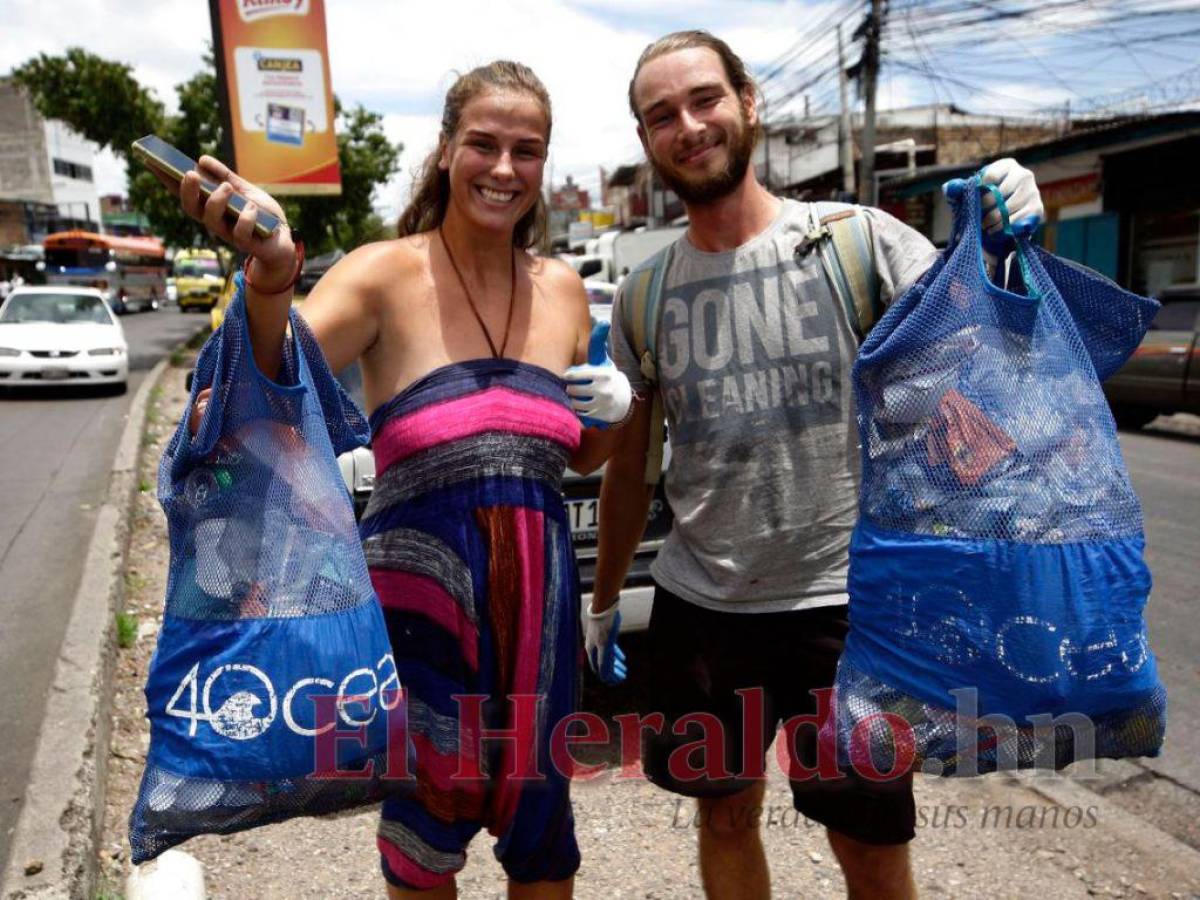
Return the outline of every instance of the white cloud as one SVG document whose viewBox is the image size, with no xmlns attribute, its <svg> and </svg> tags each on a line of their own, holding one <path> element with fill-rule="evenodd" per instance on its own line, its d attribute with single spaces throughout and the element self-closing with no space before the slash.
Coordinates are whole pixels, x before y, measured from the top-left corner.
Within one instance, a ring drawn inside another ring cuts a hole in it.
<svg viewBox="0 0 1200 900">
<path fill-rule="evenodd" d="M 75 45 L 103 57 L 132 65 L 136 79 L 154 91 L 171 112 L 176 108 L 174 86 L 200 69 L 205 46 L 211 35 L 207 4 L 193 0 L 165 0 L 135 3 L 118 0 L 75 0 L 64 7 L 49 7 L 39 0 L 3 0 L 3 27 L 0 31 L 0 75 L 40 53 L 58 54 Z"/>
</svg>

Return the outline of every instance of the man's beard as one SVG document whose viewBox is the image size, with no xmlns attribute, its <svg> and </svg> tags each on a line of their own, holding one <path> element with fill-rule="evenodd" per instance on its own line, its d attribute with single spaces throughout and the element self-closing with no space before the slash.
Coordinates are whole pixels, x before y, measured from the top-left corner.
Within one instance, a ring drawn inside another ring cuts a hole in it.
<svg viewBox="0 0 1200 900">
<path fill-rule="evenodd" d="M 730 194 L 742 181 L 748 168 L 755 144 L 755 132 L 743 118 L 736 133 L 730 136 L 727 142 L 728 156 L 725 166 L 718 172 L 700 181 L 688 180 L 677 172 L 662 165 L 651 157 L 650 160 L 656 173 L 671 190 L 686 204 L 702 205 L 714 202 Z"/>
</svg>

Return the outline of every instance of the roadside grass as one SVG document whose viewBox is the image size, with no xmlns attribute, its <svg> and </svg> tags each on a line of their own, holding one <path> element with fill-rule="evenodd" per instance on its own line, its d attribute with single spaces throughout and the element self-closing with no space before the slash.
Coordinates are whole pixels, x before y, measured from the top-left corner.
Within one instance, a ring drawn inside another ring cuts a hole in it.
<svg viewBox="0 0 1200 900">
<path fill-rule="evenodd" d="M 117 635 L 117 642 L 119 647 L 126 649 L 133 646 L 136 640 L 138 627 L 138 621 L 136 615 L 122 611 L 117 613 L 116 617 Z"/>
<path fill-rule="evenodd" d="M 194 350 L 200 349 L 211 334 L 211 326 L 208 326 L 191 338 L 185 346 L 185 349 Z M 171 363 L 174 364 L 173 358 Z"/>
<path fill-rule="evenodd" d="M 153 486 L 148 479 L 142 478 L 138 484 L 138 491 L 141 493 L 146 493 L 152 490 Z"/>
</svg>

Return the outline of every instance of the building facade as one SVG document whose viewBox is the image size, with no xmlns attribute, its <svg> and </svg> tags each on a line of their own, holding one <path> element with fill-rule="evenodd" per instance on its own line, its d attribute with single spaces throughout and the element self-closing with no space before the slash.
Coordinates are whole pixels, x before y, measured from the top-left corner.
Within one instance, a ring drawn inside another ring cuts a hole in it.
<svg viewBox="0 0 1200 900">
<path fill-rule="evenodd" d="M 1075 124 L 1064 136 L 1012 149 L 1009 153 L 1036 174 L 1047 215 L 1037 240 L 1054 253 L 1084 263 L 1138 293 L 1152 296 L 1169 286 L 1200 281 L 1200 183 L 1194 175 L 1195 162 L 1200 156 L 1200 112 L 1178 112 Z M 969 175 L 987 159 L 977 158 L 956 166 L 932 166 L 882 183 L 879 204 L 941 244 L 950 233 L 950 209 L 941 195 L 941 185 L 951 178 Z"/>
<path fill-rule="evenodd" d="M 0 243 L 17 244 L 38 243 L 48 233 L 73 228 L 100 231 L 101 214 L 99 193 L 95 181 L 95 162 L 98 146 L 75 133 L 61 121 L 44 119 L 37 111 L 27 93 L 12 81 L 0 79 L 0 207 Z"/>
</svg>

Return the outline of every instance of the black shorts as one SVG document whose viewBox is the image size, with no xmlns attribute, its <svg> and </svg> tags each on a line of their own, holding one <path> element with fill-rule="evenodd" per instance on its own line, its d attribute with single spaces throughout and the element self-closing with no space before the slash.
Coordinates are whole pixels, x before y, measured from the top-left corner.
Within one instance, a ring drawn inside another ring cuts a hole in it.
<svg viewBox="0 0 1200 900">
<path fill-rule="evenodd" d="M 877 845 L 903 844 L 914 838 L 915 814 L 911 773 L 883 782 L 838 769 L 829 746 L 818 756 L 818 724 L 829 708 L 830 691 L 848 627 L 845 605 L 790 612 L 757 614 L 713 611 L 693 604 L 657 586 L 648 631 L 650 711 L 664 713 L 663 731 L 644 730 L 643 764 L 647 777 L 660 787 L 685 796 L 713 799 L 738 793 L 761 779 L 769 766 L 782 765 L 789 776 L 797 812 L 859 842 Z M 791 720 L 783 732 L 791 738 L 791 753 L 784 742 L 768 754 L 780 725 Z"/>
</svg>

